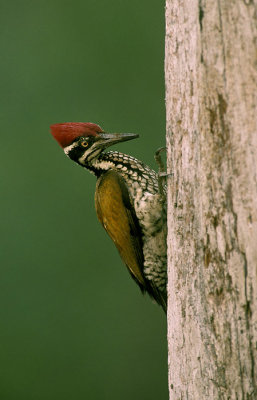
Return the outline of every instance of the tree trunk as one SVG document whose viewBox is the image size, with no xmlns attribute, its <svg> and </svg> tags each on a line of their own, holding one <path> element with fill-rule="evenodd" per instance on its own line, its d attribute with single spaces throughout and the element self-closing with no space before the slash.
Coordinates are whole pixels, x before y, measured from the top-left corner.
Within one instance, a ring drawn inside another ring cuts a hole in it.
<svg viewBox="0 0 257 400">
<path fill-rule="evenodd" d="M 257 70 L 257 5 L 256 0 L 216 0 L 166 0 L 166 56 L 165 60 L 168 158 L 168 221 L 168 280 L 168 327 L 170 399 L 257 399 Z"/>
</svg>

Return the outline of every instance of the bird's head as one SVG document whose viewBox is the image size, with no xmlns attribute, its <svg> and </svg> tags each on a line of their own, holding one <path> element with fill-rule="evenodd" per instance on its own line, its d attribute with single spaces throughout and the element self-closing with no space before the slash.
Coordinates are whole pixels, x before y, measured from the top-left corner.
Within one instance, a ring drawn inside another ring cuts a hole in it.
<svg viewBox="0 0 257 400">
<path fill-rule="evenodd" d="M 93 123 L 83 123 L 69 122 L 67 123 L 63 123 L 55 124 L 50 126 L 51 132 L 53 136 L 64 150 L 65 153 L 73 160 L 81 165 L 86 166 L 88 163 L 92 163 L 94 159 L 97 159 L 101 152 L 111 145 L 121 142 L 130 140 L 138 137 L 138 134 L 128 133 L 107 133 L 102 130 L 101 127 Z"/>
</svg>

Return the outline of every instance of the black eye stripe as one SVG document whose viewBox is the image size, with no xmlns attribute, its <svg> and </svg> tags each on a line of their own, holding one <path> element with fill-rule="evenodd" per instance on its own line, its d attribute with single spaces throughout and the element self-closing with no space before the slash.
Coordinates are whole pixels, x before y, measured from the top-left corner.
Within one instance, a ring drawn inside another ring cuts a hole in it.
<svg viewBox="0 0 257 400">
<path fill-rule="evenodd" d="M 96 142 L 95 137 L 88 136 L 90 137 L 84 137 L 82 136 L 77 138 L 73 141 L 74 147 L 67 153 L 68 157 L 77 163 L 83 165 L 89 160 L 93 158 L 99 153 L 99 149 L 95 148 L 95 146 Z M 85 157 L 87 158 L 83 158 L 83 155 Z M 82 161 L 81 158 L 82 158 L 84 159 Z"/>
<path fill-rule="evenodd" d="M 85 147 L 83 147 L 79 145 L 77 146 L 72 149 L 71 150 L 68 154 L 69 158 L 70 158 L 75 161 L 77 162 L 79 158 L 83 155 L 85 151 Z"/>
</svg>

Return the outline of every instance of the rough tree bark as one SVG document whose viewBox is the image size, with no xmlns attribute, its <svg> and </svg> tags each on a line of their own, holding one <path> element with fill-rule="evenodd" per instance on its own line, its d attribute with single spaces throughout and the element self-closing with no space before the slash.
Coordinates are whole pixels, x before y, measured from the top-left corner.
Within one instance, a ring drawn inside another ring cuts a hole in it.
<svg viewBox="0 0 257 400">
<path fill-rule="evenodd" d="M 168 177 L 168 254 L 169 258 L 168 313 L 169 375 L 170 399 L 257 399 L 257 52 L 257 0 L 166 0 L 166 100 L 167 114 L 168 172 L 174 174 Z"/>
</svg>

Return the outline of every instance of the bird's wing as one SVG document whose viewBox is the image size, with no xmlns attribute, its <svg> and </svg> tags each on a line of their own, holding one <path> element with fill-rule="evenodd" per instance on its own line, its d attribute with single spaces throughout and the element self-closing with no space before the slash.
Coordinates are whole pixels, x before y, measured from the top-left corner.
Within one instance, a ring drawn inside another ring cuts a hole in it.
<svg viewBox="0 0 257 400">
<path fill-rule="evenodd" d="M 141 232 L 134 208 L 131 202 L 128 190 L 125 182 L 121 176 L 114 170 L 109 170 L 99 178 L 96 185 L 95 200 L 95 205 L 98 218 L 101 223 L 115 244 L 120 254 L 122 259 L 127 266 L 132 276 L 144 291 L 146 284 L 143 274 L 143 264 L 144 260 L 142 248 L 142 241 Z"/>
</svg>

